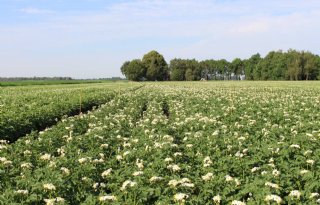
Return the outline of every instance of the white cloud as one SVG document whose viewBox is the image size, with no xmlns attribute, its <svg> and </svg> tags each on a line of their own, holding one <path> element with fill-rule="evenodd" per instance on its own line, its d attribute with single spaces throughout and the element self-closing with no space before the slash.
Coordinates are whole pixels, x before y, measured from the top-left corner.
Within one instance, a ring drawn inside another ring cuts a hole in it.
<svg viewBox="0 0 320 205">
<path fill-rule="evenodd" d="M 55 12 L 52 10 L 42 9 L 31 7 L 25 7 L 27 8 L 23 8 L 18 11 L 28 14 L 52 14 Z"/>
<path fill-rule="evenodd" d="M 247 35 L 254 34 L 258 34 L 264 32 L 265 32 L 270 29 L 270 26 L 268 21 L 261 19 L 263 20 L 255 20 L 248 22 L 240 22 L 237 26 L 237 23 L 233 26 L 230 28 L 230 33 L 239 34 L 243 34 Z"/>
</svg>

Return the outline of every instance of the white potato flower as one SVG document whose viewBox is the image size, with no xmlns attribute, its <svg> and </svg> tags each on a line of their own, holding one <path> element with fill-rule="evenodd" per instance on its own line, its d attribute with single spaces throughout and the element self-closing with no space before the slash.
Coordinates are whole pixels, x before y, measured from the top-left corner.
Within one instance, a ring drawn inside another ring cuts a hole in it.
<svg viewBox="0 0 320 205">
<path fill-rule="evenodd" d="M 299 199 L 301 195 L 300 191 L 296 190 L 292 190 L 294 191 L 291 191 L 289 195 L 290 197 Z"/>
<path fill-rule="evenodd" d="M 168 184 L 169 186 L 176 187 L 180 182 L 177 180 L 170 180 Z"/>
<path fill-rule="evenodd" d="M 315 161 L 310 159 L 305 162 L 309 163 L 307 164 L 314 165 Z"/>
<path fill-rule="evenodd" d="M 295 148 L 300 149 L 300 145 L 294 144 L 290 145 L 291 148 Z"/>
<path fill-rule="evenodd" d="M 177 172 L 181 170 L 181 169 L 178 165 L 174 164 L 170 164 L 172 165 L 169 165 L 166 167 L 174 172 Z"/>
<path fill-rule="evenodd" d="M 82 164 L 88 161 L 88 158 L 84 157 L 86 158 L 82 158 L 78 159 L 78 161 L 81 165 Z"/>
<path fill-rule="evenodd" d="M 100 147 L 103 148 L 108 148 L 110 146 L 107 144 L 101 144 Z"/>
<path fill-rule="evenodd" d="M 166 157 L 164 161 L 166 162 L 170 162 L 174 160 L 173 159 L 168 157 L 167 159 Z"/>
<path fill-rule="evenodd" d="M 203 161 L 204 165 L 202 166 L 206 167 L 209 167 L 212 163 L 212 162 L 209 156 L 205 157 Z"/>
<path fill-rule="evenodd" d="M 279 171 L 276 169 L 275 168 L 272 172 L 272 174 L 276 177 L 278 177 L 280 175 L 280 171 Z"/>
<path fill-rule="evenodd" d="M 174 195 L 174 201 L 179 202 L 183 202 L 190 197 L 189 196 L 189 195 L 182 193 L 178 193 Z"/>
<path fill-rule="evenodd" d="M 27 190 L 19 190 L 15 191 L 15 193 L 23 195 L 28 195 L 29 193 L 29 191 Z"/>
<path fill-rule="evenodd" d="M 202 178 L 204 181 L 208 181 L 212 179 L 213 177 L 213 173 L 207 173 L 207 174 L 202 176 Z"/>
<path fill-rule="evenodd" d="M 175 154 L 174 152 L 174 157 L 182 156 L 182 153 L 180 152 L 176 152 Z"/>
<path fill-rule="evenodd" d="M 125 151 L 123 154 L 124 157 L 130 154 L 130 151 Z"/>
<path fill-rule="evenodd" d="M 134 176 L 139 176 L 143 174 L 143 171 L 137 171 L 132 174 Z"/>
<path fill-rule="evenodd" d="M 51 183 L 45 183 L 47 184 L 43 184 L 43 188 L 46 190 L 52 191 L 56 190 L 56 187 Z"/>
<path fill-rule="evenodd" d="M 143 160 L 139 159 L 137 159 L 136 162 L 136 166 L 141 170 L 145 169 L 144 168 Z"/>
<path fill-rule="evenodd" d="M 309 173 L 309 170 L 304 170 L 306 169 L 300 171 L 301 176 L 302 175 L 307 174 L 305 173 Z"/>
<path fill-rule="evenodd" d="M 219 195 L 217 195 L 213 197 L 213 200 L 215 204 L 220 204 L 221 200 L 221 196 Z"/>
<path fill-rule="evenodd" d="M 56 197 L 58 198 L 48 199 L 44 199 L 44 200 L 46 203 L 46 205 L 52 205 L 57 204 L 55 203 L 61 204 L 65 202 L 65 199 L 61 197 Z"/>
<path fill-rule="evenodd" d="M 44 199 L 44 201 L 46 204 L 47 205 L 54 205 L 55 203 L 55 199 Z"/>
<path fill-rule="evenodd" d="M 25 150 L 23 153 L 25 154 L 23 155 L 31 155 L 33 153 L 29 150 Z"/>
<path fill-rule="evenodd" d="M 304 155 L 307 155 L 313 153 L 313 151 L 309 150 L 308 150 L 304 152 Z"/>
<path fill-rule="evenodd" d="M 160 181 L 164 178 L 156 176 L 155 176 L 152 177 L 148 180 L 152 183 L 155 182 Z"/>
<path fill-rule="evenodd" d="M 234 180 L 233 177 L 229 176 L 231 175 L 226 175 L 225 178 L 226 181 L 229 182 Z"/>
<path fill-rule="evenodd" d="M 231 204 L 234 205 L 246 205 L 246 203 L 242 202 L 243 201 L 233 200 Z"/>
<path fill-rule="evenodd" d="M 21 166 L 21 168 L 25 169 L 29 169 L 33 167 L 34 166 L 30 163 L 23 163 L 19 166 Z"/>
<path fill-rule="evenodd" d="M 60 169 L 63 173 L 63 174 L 68 176 L 70 174 L 70 170 L 69 169 L 65 167 L 61 167 Z"/>
<path fill-rule="evenodd" d="M 45 154 L 41 156 L 40 159 L 45 161 L 49 161 L 51 159 L 51 155 L 49 154 Z"/>
<path fill-rule="evenodd" d="M 319 193 L 311 193 L 309 198 L 311 199 L 314 198 L 319 197 Z"/>
<path fill-rule="evenodd" d="M 137 185 L 137 183 L 133 181 L 129 180 L 128 180 L 123 183 L 121 188 L 119 189 L 122 191 L 126 190 L 127 187 L 130 186 L 128 187 L 133 187 Z"/>
<path fill-rule="evenodd" d="M 251 170 L 252 174 L 253 173 L 257 171 L 260 170 L 260 167 L 253 167 Z"/>
<path fill-rule="evenodd" d="M 265 197 L 265 201 L 269 202 L 273 201 L 277 203 L 278 204 L 280 204 L 282 201 L 281 197 L 277 196 L 279 195 L 275 195 L 271 194 L 273 195 L 268 195 Z"/>
<path fill-rule="evenodd" d="M 103 172 L 102 172 L 101 176 L 104 178 L 105 178 L 111 174 L 112 170 L 112 168 L 109 168 L 109 169 Z"/>
<path fill-rule="evenodd" d="M 0 157 L 0 162 L 4 162 L 8 160 L 4 157 Z"/>
<path fill-rule="evenodd" d="M 179 186 L 183 187 L 194 188 L 195 187 L 193 183 L 181 183 L 181 185 Z"/>
<path fill-rule="evenodd" d="M 236 178 L 234 179 L 236 186 L 239 186 L 241 183 L 239 179 Z"/>
<path fill-rule="evenodd" d="M 266 182 L 265 185 L 266 186 L 273 188 L 278 189 L 280 188 L 278 184 L 273 183 L 269 182 Z"/>
<path fill-rule="evenodd" d="M 104 195 L 106 196 L 101 196 L 99 197 L 99 201 L 116 201 L 117 199 L 117 197 L 112 195 Z"/>
</svg>

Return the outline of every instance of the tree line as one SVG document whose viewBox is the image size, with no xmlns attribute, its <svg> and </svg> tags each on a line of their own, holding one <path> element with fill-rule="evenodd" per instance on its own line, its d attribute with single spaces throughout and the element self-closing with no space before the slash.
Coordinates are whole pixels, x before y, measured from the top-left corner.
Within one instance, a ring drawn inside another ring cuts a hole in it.
<svg viewBox="0 0 320 205">
<path fill-rule="evenodd" d="M 4 82 L 21 81 L 26 81 L 31 80 L 38 81 L 42 80 L 40 81 L 58 80 L 64 80 L 62 81 L 69 80 L 74 80 L 70 77 L 0 77 L 0 82 Z"/>
<path fill-rule="evenodd" d="M 270 51 L 264 58 L 258 53 L 253 55 L 247 59 L 236 58 L 230 62 L 224 59 L 215 60 L 213 59 L 198 61 L 194 59 L 180 59 L 176 58 L 171 60 L 168 65 L 163 56 L 156 51 L 152 51 L 144 55 L 142 59 L 136 59 L 124 62 L 121 68 L 121 72 L 125 75 L 128 80 L 138 81 L 142 81 L 146 80 L 151 81 L 164 81 L 168 80 L 177 81 L 194 81 L 203 79 L 210 80 L 289 80 L 316 80 L 320 79 L 320 58 L 319 56 L 308 51 L 299 51 L 291 49 L 285 52 L 281 51 Z"/>
</svg>

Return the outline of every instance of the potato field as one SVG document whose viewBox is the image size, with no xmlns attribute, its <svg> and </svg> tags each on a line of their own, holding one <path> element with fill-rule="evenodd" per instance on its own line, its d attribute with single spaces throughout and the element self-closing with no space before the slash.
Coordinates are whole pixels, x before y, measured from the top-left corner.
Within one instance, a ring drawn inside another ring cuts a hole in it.
<svg viewBox="0 0 320 205">
<path fill-rule="evenodd" d="M 77 115 L 71 110 L 79 108 L 79 87 L 72 85 L 73 90 L 66 85 L 51 90 L 52 86 L 25 88 L 3 88 L 0 93 L 0 205 L 15 204 L 125 204 L 129 205 L 142 204 L 157 204 L 161 205 L 176 204 L 228 204 L 233 205 L 252 204 L 320 204 L 320 82 L 314 82 L 178 82 L 163 83 L 154 83 L 136 83 L 119 86 L 87 85 L 81 85 L 87 104 L 97 106 L 87 112 Z M 38 129 L 37 123 L 42 123 L 45 129 Z"/>
</svg>

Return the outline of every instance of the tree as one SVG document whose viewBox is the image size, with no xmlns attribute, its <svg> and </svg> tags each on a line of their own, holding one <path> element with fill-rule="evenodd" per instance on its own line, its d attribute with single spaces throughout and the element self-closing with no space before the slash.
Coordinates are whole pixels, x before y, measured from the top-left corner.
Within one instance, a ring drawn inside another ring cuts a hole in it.
<svg viewBox="0 0 320 205">
<path fill-rule="evenodd" d="M 242 74 L 244 70 L 244 66 L 243 61 L 239 58 L 234 59 L 231 63 L 231 70 L 235 75 L 237 80 L 239 80 L 239 75 L 241 75 Z"/>
<path fill-rule="evenodd" d="M 304 67 L 303 72 L 305 79 L 305 80 L 309 80 L 311 76 L 311 79 L 315 79 L 317 74 L 316 71 L 317 64 L 317 60 L 316 56 L 309 52 L 307 52 L 303 54 Z"/>
<path fill-rule="evenodd" d="M 146 69 L 146 76 L 147 80 L 154 81 L 156 80 L 159 81 L 167 80 L 169 75 L 168 70 L 168 66 L 163 56 L 156 51 L 151 51 L 143 56 L 142 62 L 144 65 Z"/>
<path fill-rule="evenodd" d="M 191 68 L 188 68 L 186 71 L 185 75 L 185 79 L 188 81 L 193 81 L 194 80 L 194 76 Z"/>
<path fill-rule="evenodd" d="M 267 54 L 258 64 L 255 71 L 254 72 L 254 79 L 261 80 L 284 80 L 286 76 L 287 64 L 287 60 L 286 53 L 284 53 L 280 50 L 278 51 L 272 51 Z"/>
<path fill-rule="evenodd" d="M 128 65 L 129 67 L 130 61 L 125 61 L 121 67 L 121 73 L 126 76 Z"/>
<path fill-rule="evenodd" d="M 133 81 L 141 81 L 145 77 L 146 69 L 143 63 L 142 63 L 140 59 L 134 59 L 136 60 L 132 60 L 130 63 L 126 63 L 122 66 L 125 73 L 126 78 Z"/>
<path fill-rule="evenodd" d="M 254 73 L 257 67 L 257 66 L 261 60 L 261 57 L 259 53 L 252 55 L 250 58 L 244 61 L 244 65 L 245 69 L 244 68 L 245 76 L 246 80 L 257 80 L 254 77 Z"/>
<path fill-rule="evenodd" d="M 231 72 L 230 71 L 230 64 L 227 60 L 223 59 L 221 59 L 217 61 L 217 69 L 220 74 L 220 79 L 225 80 L 230 79 Z"/>
<path fill-rule="evenodd" d="M 158 81 L 169 80 L 182 81 L 187 80 L 191 81 L 198 80 L 202 78 L 208 79 L 221 80 L 239 79 L 239 75 L 244 73 L 247 80 L 311 80 L 320 79 L 320 57 L 308 51 L 298 51 L 290 49 L 286 52 L 281 51 L 283 50 L 269 52 L 263 59 L 259 53 L 253 55 L 248 59 L 241 60 L 240 58 L 235 58 L 231 63 L 224 59 L 218 60 L 211 59 L 199 62 L 194 59 L 174 59 L 170 61 L 170 65 L 168 66 L 163 56 L 156 51 L 152 51 L 144 55 L 142 60 L 125 61 L 121 67 L 121 72 L 130 80 L 143 80 Z M 234 74 L 235 78 L 231 76 Z"/>
<path fill-rule="evenodd" d="M 202 77 L 206 78 L 207 79 L 212 79 L 217 80 L 217 75 L 219 75 L 219 71 L 217 61 L 212 59 L 208 60 L 207 60 L 200 62 L 200 64 L 202 71 Z"/>
<path fill-rule="evenodd" d="M 271 76 L 272 70 L 273 69 L 274 69 L 272 64 L 274 60 L 275 51 L 272 51 L 268 53 L 259 65 L 258 69 L 260 70 L 260 80 L 270 80 L 272 75 Z"/>
<path fill-rule="evenodd" d="M 201 78 L 201 74 L 202 74 L 200 65 L 199 64 L 195 59 L 189 60 L 191 59 L 189 59 L 185 60 L 186 67 L 185 78 L 188 81 L 200 80 Z"/>
<path fill-rule="evenodd" d="M 286 75 L 291 80 L 299 80 L 301 79 L 302 67 L 302 54 L 297 51 L 293 50 L 289 50 L 288 53 L 288 61 Z"/>
<path fill-rule="evenodd" d="M 201 72 L 201 80 L 202 78 L 204 79 L 209 80 L 210 72 L 210 65 L 209 61 L 201 61 L 200 63 L 199 61 L 199 65 Z"/>
<path fill-rule="evenodd" d="M 170 74 L 170 80 L 175 81 L 183 81 L 185 80 L 186 64 L 186 60 L 178 59 L 174 59 L 170 61 L 170 68 L 169 66 Z"/>
<path fill-rule="evenodd" d="M 287 58 L 286 55 L 288 54 L 281 51 L 279 51 L 275 53 L 273 61 L 271 64 L 271 65 L 273 69 L 271 69 L 271 80 L 285 80 L 285 75 L 287 68 Z"/>
</svg>

